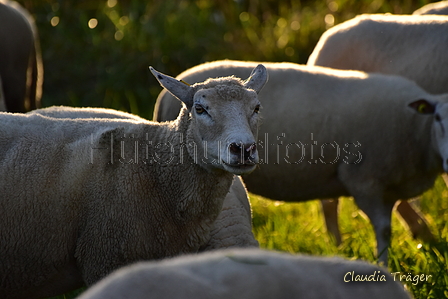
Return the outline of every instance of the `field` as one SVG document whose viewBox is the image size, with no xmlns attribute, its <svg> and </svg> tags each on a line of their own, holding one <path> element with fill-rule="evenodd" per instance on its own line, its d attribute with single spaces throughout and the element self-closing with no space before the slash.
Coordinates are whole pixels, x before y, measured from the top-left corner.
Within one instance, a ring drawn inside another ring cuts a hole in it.
<svg viewBox="0 0 448 299">
<path fill-rule="evenodd" d="M 208 0 L 131 0 L 125 1 L 107 0 L 78 1 L 74 0 L 17 0 L 32 13 L 39 31 L 45 74 L 42 102 L 44 107 L 54 105 L 105 107 L 130 112 L 151 120 L 155 100 L 161 89 L 148 70 L 149 64 L 161 71 L 174 76 L 195 65 L 208 61 L 227 59 L 305 63 L 322 33 L 329 28 L 363 13 L 383 13 L 408 14 L 431 1 L 425 0 L 265 0 L 212 1 Z M 251 195 L 255 235 L 261 247 L 289 252 L 329 256 L 336 255 L 373 261 L 374 236 L 370 223 L 356 208 L 351 198 L 342 198 L 340 206 L 340 221 L 343 243 L 337 248 L 327 234 L 318 200 L 294 204 L 277 202 Z M 416 298 L 448 298 L 448 189 L 440 178 L 434 187 L 423 195 L 420 206 L 437 238 L 433 245 L 414 240 L 395 214 L 393 218 L 392 246 L 389 262 L 391 271 L 413 276 L 421 274 L 433 275 L 430 280 L 418 283 L 406 282 L 406 286 Z M 82 290 L 54 298 L 75 298 Z"/>
</svg>

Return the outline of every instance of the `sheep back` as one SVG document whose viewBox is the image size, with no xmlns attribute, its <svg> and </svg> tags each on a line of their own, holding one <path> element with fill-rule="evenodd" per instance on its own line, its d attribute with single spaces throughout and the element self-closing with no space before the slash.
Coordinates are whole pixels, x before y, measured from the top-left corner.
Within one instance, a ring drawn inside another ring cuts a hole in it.
<svg viewBox="0 0 448 299">
<path fill-rule="evenodd" d="M 411 298 L 403 288 L 385 269 L 360 261 L 349 261 L 338 258 L 315 257 L 282 253 L 253 249 L 231 250 L 218 251 L 192 256 L 188 255 L 159 262 L 140 263 L 119 270 L 114 273 L 81 295 L 79 299 L 98 299 L 102 298 L 117 299 L 131 298 L 135 299 L 152 298 L 205 298 L 243 298 L 247 299 L 280 298 L 303 298 L 307 299 L 328 298 L 332 299 L 341 298 Z M 355 275 L 370 276 L 377 281 L 354 282 Z"/>
<path fill-rule="evenodd" d="M 331 28 L 324 33 L 310 56 L 307 64 L 340 69 L 365 71 L 370 73 L 375 72 L 400 75 L 417 82 L 421 87 L 429 92 L 436 94 L 448 92 L 447 84 L 448 78 L 445 70 L 448 65 L 448 55 L 445 54 L 448 47 L 448 17 L 432 15 L 387 15 L 375 14 L 373 15 L 361 15 Z"/>
</svg>

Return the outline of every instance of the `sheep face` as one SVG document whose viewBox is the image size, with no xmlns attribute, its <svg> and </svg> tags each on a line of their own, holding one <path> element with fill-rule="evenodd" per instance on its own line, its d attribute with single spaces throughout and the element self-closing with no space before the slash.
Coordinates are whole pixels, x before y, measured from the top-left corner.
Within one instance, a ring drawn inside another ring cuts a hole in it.
<svg viewBox="0 0 448 299">
<path fill-rule="evenodd" d="M 258 132 L 258 112 L 260 105 L 257 95 L 254 91 L 245 89 L 238 86 L 232 86 L 232 92 L 229 92 L 229 86 L 218 85 L 209 89 L 201 89 L 195 94 L 191 113 L 193 125 L 192 130 L 193 138 L 196 144 L 201 143 L 202 149 L 201 161 L 207 165 L 213 165 L 218 168 L 237 174 L 247 173 L 255 169 L 255 166 L 258 162 L 258 153 L 256 147 L 256 143 Z"/>
<path fill-rule="evenodd" d="M 257 94 L 267 81 L 267 72 L 263 65 L 259 65 L 253 71 L 250 77 L 245 81 L 232 77 L 209 79 L 204 82 L 195 84 L 192 86 L 160 73 L 151 68 L 152 72 L 163 87 L 184 103 L 190 114 L 191 122 L 188 132 L 188 143 L 194 142 L 194 148 L 189 147 L 189 153 L 197 163 L 208 169 L 221 169 L 238 175 L 248 173 L 254 170 L 259 159 L 256 147 L 260 104 Z"/>
<path fill-rule="evenodd" d="M 415 101 L 408 105 L 420 114 L 430 114 L 434 117 L 432 130 L 433 130 L 434 145 L 436 150 L 439 154 L 442 159 L 443 166 L 443 170 L 448 173 L 448 103 L 443 103 L 422 99 Z"/>
</svg>

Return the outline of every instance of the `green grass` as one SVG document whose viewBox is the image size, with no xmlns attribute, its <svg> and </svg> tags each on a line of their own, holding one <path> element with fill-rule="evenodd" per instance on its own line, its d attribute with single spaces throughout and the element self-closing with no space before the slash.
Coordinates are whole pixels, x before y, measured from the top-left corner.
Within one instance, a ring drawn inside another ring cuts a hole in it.
<svg viewBox="0 0 448 299">
<path fill-rule="evenodd" d="M 328 256 L 339 256 L 375 262 L 373 250 L 375 243 L 373 230 L 368 220 L 357 208 L 352 198 L 344 198 L 340 199 L 339 219 L 343 242 L 339 247 L 335 246 L 333 241 L 327 233 L 318 201 L 310 201 L 302 203 L 286 203 L 271 201 L 255 195 L 251 195 L 251 200 L 253 211 L 254 233 L 262 248 L 278 250 L 294 253 L 301 253 Z M 439 179 L 434 187 L 423 195 L 420 203 L 422 212 L 426 217 L 437 240 L 432 244 L 426 244 L 414 239 L 408 230 L 394 212 L 392 220 L 392 242 L 389 254 L 389 266 L 390 272 L 399 272 L 403 275 L 433 275 L 425 282 L 404 282 L 408 290 L 417 298 L 448 298 L 448 274 L 447 270 L 448 254 L 448 192 L 443 180 Z"/>
</svg>

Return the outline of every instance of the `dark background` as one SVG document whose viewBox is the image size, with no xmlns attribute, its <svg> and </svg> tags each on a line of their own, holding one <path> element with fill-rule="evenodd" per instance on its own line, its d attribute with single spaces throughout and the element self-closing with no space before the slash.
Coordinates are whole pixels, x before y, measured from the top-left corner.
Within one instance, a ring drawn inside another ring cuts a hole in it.
<svg viewBox="0 0 448 299">
<path fill-rule="evenodd" d="M 322 33 L 328 28 L 362 13 L 411 13 L 429 1 L 335 0 L 304 1 L 290 0 L 151 0 L 147 1 L 131 0 L 124 1 L 108 0 L 48 0 L 44 1 L 20 0 L 21 4 L 34 16 L 39 32 L 45 72 L 42 103 L 44 107 L 54 105 L 85 106 L 113 108 L 137 114 L 151 120 L 155 100 L 161 89 L 148 70 L 149 65 L 174 77 L 188 68 L 207 61 L 227 59 L 305 63 Z M 90 19 L 96 19 L 99 23 L 92 30 L 88 25 Z"/>
</svg>

